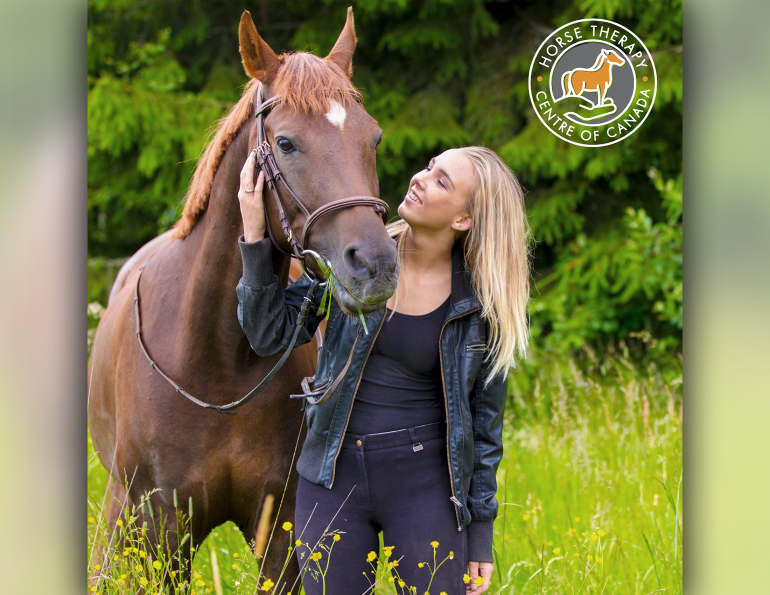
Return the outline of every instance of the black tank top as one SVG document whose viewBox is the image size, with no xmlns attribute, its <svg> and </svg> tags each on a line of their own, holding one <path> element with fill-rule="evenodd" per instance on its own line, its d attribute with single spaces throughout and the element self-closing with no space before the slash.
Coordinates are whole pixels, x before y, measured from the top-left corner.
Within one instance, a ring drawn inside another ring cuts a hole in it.
<svg viewBox="0 0 770 595">
<path fill-rule="evenodd" d="M 449 305 L 448 299 L 434 311 L 423 315 L 408 315 L 395 312 L 390 319 L 391 310 L 387 309 L 385 321 L 376 339 L 363 371 L 360 383 L 355 397 L 347 431 L 353 434 L 367 434 L 391 431 L 445 420 L 445 411 L 439 352 L 439 338 Z"/>
</svg>

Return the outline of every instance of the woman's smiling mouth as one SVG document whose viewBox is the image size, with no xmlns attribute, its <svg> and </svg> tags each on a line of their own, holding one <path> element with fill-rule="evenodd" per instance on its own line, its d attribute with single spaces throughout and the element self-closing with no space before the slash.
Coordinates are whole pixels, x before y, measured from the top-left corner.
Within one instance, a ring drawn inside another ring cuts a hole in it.
<svg viewBox="0 0 770 595">
<path fill-rule="evenodd" d="M 417 204 L 422 205 L 422 202 L 416 194 L 413 189 L 415 187 L 411 187 L 405 197 L 408 200 Z"/>
</svg>

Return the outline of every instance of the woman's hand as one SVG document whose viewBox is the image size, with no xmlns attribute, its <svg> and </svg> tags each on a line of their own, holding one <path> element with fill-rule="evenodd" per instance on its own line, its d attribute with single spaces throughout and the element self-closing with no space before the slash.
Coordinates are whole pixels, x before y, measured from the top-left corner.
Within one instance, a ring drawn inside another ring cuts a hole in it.
<svg viewBox="0 0 770 595">
<path fill-rule="evenodd" d="M 241 173 L 238 196 L 244 229 L 244 241 L 249 243 L 264 239 L 266 229 L 263 199 L 264 174 L 261 170 L 255 184 L 254 179 L 256 149 L 250 153 Z"/>
<path fill-rule="evenodd" d="M 466 584 L 466 595 L 480 595 L 488 590 L 494 566 L 493 563 L 469 561 L 469 575 L 471 580 Z M 480 576 L 485 579 L 484 580 L 483 584 L 477 587 L 475 584 L 474 579 Z"/>
</svg>

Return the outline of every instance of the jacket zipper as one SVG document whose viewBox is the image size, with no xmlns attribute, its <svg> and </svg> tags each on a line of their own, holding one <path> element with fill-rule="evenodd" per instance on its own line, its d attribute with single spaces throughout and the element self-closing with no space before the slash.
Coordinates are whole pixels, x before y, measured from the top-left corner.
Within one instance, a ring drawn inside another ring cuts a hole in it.
<svg viewBox="0 0 770 595">
<path fill-rule="evenodd" d="M 476 308 L 446 321 L 442 327 L 439 339 L 439 350 L 441 371 L 442 387 L 444 396 L 445 412 L 447 423 L 447 456 L 450 478 L 450 493 L 453 495 L 449 498 L 455 506 L 455 511 L 458 529 L 458 531 L 462 531 L 458 510 L 462 505 L 456 497 L 454 483 L 451 460 L 451 454 L 449 442 L 450 436 L 448 406 L 448 401 L 446 391 L 445 373 L 443 364 L 442 345 L 443 332 L 449 322 L 461 318 L 481 308 Z"/>
<path fill-rule="evenodd" d="M 387 309 L 373 337 L 365 359 L 361 368 L 351 401 L 345 424 L 333 462 L 333 472 L 330 484 L 330 489 L 333 485 L 336 473 L 336 461 L 339 455 L 352 411 L 353 405 L 362 376 L 364 367 L 373 347 L 375 341 L 384 323 L 387 316 Z"/>
</svg>

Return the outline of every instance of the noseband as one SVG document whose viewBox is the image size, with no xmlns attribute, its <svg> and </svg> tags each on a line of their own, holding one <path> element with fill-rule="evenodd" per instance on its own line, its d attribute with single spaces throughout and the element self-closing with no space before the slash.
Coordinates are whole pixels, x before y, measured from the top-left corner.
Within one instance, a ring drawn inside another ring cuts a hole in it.
<svg viewBox="0 0 770 595">
<path fill-rule="evenodd" d="M 271 109 L 281 100 L 280 96 L 273 97 L 264 102 L 262 95 L 262 85 L 260 82 L 254 100 L 254 108 L 257 121 L 258 144 L 256 157 L 278 211 L 282 231 L 293 252 L 285 251 L 276 240 L 270 224 L 265 200 L 265 211 L 268 234 L 273 245 L 284 254 L 298 259 L 305 274 L 311 279 L 315 277 L 305 266 L 304 258 L 310 255 L 325 273 L 331 270 L 328 261 L 316 252 L 305 247 L 311 228 L 323 216 L 341 209 L 358 206 L 371 206 L 387 225 L 390 211 L 388 204 L 380 198 L 367 196 L 353 196 L 332 201 L 311 212 L 293 191 L 278 168 L 272 149 L 267 139 L 264 122 Z M 279 180 L 289 195 L 304 214 L 305 220 L 299 239 L 294 233 L 287 217 L 277 185 Z"/>
</svg>

